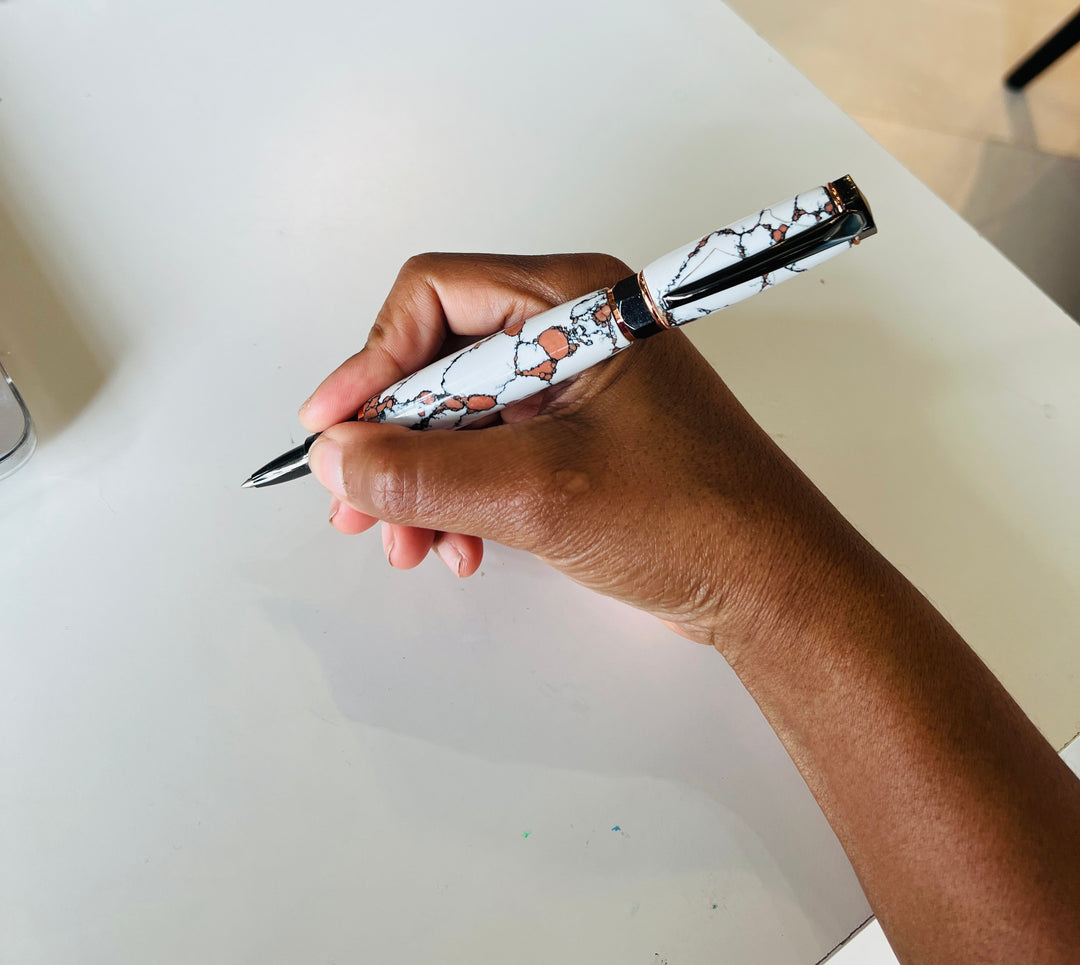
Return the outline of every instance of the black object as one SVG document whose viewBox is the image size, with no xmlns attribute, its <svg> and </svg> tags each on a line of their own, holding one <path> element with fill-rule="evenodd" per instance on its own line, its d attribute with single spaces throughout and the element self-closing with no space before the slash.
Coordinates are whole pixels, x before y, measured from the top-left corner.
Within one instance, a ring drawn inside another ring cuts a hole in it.
<svg viewBox="0 0 1080 965">
<path fill-rule="evenodd" d="M 654 335 L 662 330 L 646 302 L 637 275 L 622 280 L 613 287 L 612 296 L 624 325 L 636 340 Z"/>
<path fill-rule="evenodd" d="M 1020 90 L 1080 41 L 1080 10 L 1070 20 L 1066 22 L 1040 46 L 1029 54 L 1025 60 L 1015 67 L 1005 80 L 1006 86 L 1014 90 Z"/>
<path fill-rule="evenodd" d="M 319 434 L 317 433 L 306 438 L 303 444 L 280 456 L 261 468 L 242 484 L 244 488 L 259 488 L 292 480 L 309 474 L 308 462 L 307 458 L 309 449 Z"/>
<path fill-rule="evenodd" d="M 761 252 L 750 256 L 696 282 L 676 289 L 662 296 L 664 305 L 669 308 L 682 306 L 764 276 L 841 243 L 851 243 L 876 233 L 876 228 L 868 207 L 860 193 L 861 209 L 850 208 L 834 218 L 805 230 L 791 239 L 786 239 Z"/>
</svg>

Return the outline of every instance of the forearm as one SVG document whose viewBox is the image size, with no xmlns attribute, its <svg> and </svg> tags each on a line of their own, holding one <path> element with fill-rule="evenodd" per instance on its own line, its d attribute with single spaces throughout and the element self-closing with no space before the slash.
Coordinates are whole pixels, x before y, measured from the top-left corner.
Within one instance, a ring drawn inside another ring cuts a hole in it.
<svg viewBox="0 0 1080 965">
<path fill-rule="evenodd" d="M 1080 784 L 965 642 L 919 593 L 825 504 L 801 519 L 816 517 L 812 541 L 793 533 L 792 551 L 773 567 L 770 601 L 758 607 L 751 631 L 716 639 L 789 751 L 841 841 L 897 953 L 904 962 L 955 961 L 1074 962 L 1080 934 Z"/>
</svg>

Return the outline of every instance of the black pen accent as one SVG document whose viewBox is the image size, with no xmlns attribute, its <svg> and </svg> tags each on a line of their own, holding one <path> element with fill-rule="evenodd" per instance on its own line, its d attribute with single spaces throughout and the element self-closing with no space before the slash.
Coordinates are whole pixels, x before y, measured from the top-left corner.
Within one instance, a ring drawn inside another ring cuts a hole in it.
<svg viewBox="0 0 1080 965">
<path fill-rule="evenodd" d="M 242 484 L 243 488 L 260 488 L 285 482 L 307 475 L 310 471 L 307 456 L 312 444 L 319 434 L 310 435 L 301 446 L 298 446 L 273 460 L 261 468 Z"/>
</svg>

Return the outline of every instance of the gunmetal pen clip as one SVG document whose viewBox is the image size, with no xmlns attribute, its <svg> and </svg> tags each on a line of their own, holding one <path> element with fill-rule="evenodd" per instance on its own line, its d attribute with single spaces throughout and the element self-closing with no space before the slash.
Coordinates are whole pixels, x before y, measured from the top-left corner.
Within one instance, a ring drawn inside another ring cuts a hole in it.
<svg viewBox="0 0 1080 965">
<path fill-rule="evenodd" d="M 834 202 L 835 212 L 830 217 L 790 238 L 786 237 L 770 247 L 721 270 L 663 293 L 664 306 L 669 309 L 689 304 L 789 266 L 842 243 L 857 244 L 860 240 L 876 233 L 876 226 L 867 201 L 849 175 L 825 185 Z"/>
</svg>

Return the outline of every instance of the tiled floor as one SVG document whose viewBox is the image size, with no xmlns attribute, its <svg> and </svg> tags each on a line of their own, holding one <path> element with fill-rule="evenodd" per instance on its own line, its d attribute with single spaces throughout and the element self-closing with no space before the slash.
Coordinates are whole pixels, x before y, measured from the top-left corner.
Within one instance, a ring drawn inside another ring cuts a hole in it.
<svg viewBox="0 0 1080 965">
<path fill-rule="evenodd" d="M 1011 67 L 1076 11 L 1077 0 L 818 0 L 728 0 L 728 4 L 914 173 L 980 231 L 1077 320 L 1080 316 L 1080 45 L 1019 93 L 1008 92 L 1001 80 Z"/>
</svg>

